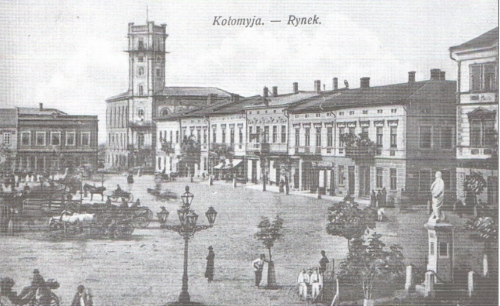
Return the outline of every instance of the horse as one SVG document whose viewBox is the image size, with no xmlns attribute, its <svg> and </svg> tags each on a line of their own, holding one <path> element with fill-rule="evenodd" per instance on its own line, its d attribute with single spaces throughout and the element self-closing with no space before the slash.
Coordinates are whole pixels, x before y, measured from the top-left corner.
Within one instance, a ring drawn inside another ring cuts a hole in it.
<svg viewBox="0 0 500 306">
<path fill-rule="evenodd" d="M 95 214 L 81 213 L 73 213 L 66 210 L 61 212 L 60 216 L 54 216 L 50 218 L 49 223 L 49 227 L 52 229 L 58 229 L 62 226 L 66 234 L 68 225 L 79 225 L 80 229 L 80 232 L 83 232 L 82 224 L 86 223 L 90 223 L 95 219 Z"/>
<path fill-rule="evenodd" d="M 104 186 L 98 187 L 87 184 L 84 184 L 83 188 L 84 192 L 90 192 L 91 196 L 91 202 L 93 199 L 93 194 L 100 194 L 101 196 L 101 200 L 103 200 L 103 194 L 106 189 Z"/>
</svg>

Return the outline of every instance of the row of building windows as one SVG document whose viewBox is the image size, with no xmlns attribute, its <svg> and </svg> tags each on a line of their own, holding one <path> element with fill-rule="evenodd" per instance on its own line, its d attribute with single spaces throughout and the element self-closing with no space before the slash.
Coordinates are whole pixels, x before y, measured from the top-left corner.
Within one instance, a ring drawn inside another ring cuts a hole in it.
<svg viewBox="0 0 500 306">
<path fill-rule="evenodd" d="M 110 127 L 113 127 L 122 128 L 126 127 L 126 120 L 128 116 L 128 107 L 126 106 L 121 106 L 117 107 L 110 107 L 107 116 L 108 114 L 107 123 L 108 121 Z"/>
<path fill-rule="evenodd" d="M 39 146 L 44 146 L 49 145 L 58 146 L 62 144 L 62 132 L 58 131 L 47 132 L 43 131 L 36 131 L 35 134 L 34 145 Z M 77 136 L 76 132 L 65 132 L 65 146 L 77 146 Z M 30 146 L 32 143 L 32 133 L 29 131 L 21 132 L 21 146 Z M 90 146 L 90 142 L 91 132 L 80 132 L 80 146 Z M 47 135 L 50 137 L 47 140 Z"/>
<path fill-rule="evenodd" d="M 145 67 L 143 66 L 138 66 L 137 69 L 137 76 L 141 77 L 145 75 Z M 158 67 L 156 68 L 155 69 L 155 73 L 156 77 L 162 77 L 162 69 Z"/>
<path fill-rule="evenodd" d="M 397 179 L 397 168 L 389 168 L 390 182 L 390 190 L 398 190 Z M 344 165 L 339 165 L 338 170 L 338 185 L 343 187 L 346 183 L 346 173 Z M 376 169 L 376 188 L 378 189 L 383 188 L 383 178 L 384 168 L 378 167 Z M 355 166 L 347 166 L 347 170 L 354 178 L 354 172 Z"/>
<path fill-rule="evenodd" d="M 253 126 L 249 126 L 248 129 L 250 142 L 260 143 L 261 141 L 265 143 L 286 143 L 287 127 L 286 125 L 281 125 L 281 128 L 279 132 L 279 126 L 275 125 L 272 126 L 272 136 L 270 139 L 270 126 L 265 125 L 262 130 L 260 126 Z"/>
</svg>

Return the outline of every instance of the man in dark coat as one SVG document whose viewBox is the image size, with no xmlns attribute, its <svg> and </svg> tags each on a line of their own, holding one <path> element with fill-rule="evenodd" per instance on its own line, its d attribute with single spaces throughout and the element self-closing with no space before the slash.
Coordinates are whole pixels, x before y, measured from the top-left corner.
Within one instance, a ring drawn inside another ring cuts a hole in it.
<svg viewBox="0 0 500 306">
<path fill-rule="evenodd" d="M 322 274 L 320 275 L 324 275 L 325 272 L 327 268 L 327 263 L 328 265 L 329 261 L 324 250 L 322 250 L 321 253 L 322 257 L 319 262 L 320 263 L 320 267 L 319 272 Z"/>
<path fill-rule="evenodd" d="M 83 285 L 79 285 L 77 288 L 77 292 L 74 297 L 72 302 L 71 306 L 92 306 L 92 300 L 85 291 L 85 287 Z"/>
<path fill-rule="evenodd" d="M 211 246 L 209 246 L 209 253 L 207 257 L 206 256 L 207 264 L 206 269 L 205 276 L 208 280 L 208 282 L 209 282 L 213 281 L 214 273 L 214 262 L 215 254 L 213 251 L 213 247 Z"/>
</svg>

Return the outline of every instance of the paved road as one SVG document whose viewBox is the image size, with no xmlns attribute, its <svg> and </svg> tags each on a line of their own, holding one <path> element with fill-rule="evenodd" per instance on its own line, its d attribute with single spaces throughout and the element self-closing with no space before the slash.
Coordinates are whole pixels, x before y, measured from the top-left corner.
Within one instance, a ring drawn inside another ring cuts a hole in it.
<svg viewBox="0 0 500 306">
<path fill-rule="evenodd" d="M 266 250 L 254 237 L 261 216 L 272 217 L 279 213 L 285 221 L 284 238 L 273 248 L 278 284 L 293 287 L 299 268 L 316 266 L 320 258 L 319 250 L 325 249 L 328 255 L 339 259 L 345 256 L 345 240 L 327 235 L 324 230 L 326 209 L 331 202 L 306 197 L 288 196 L 241 187 L 233 189 L 230 184 L 217 183 L 210 187 L 207 182 L 190 183 L 180 179 L 162 186 L 181 194 L 186 184 L 191 185 L 191 192 L 195 195 L 192 207 L 199 215 L 199 224 L 208 224 L 204 214 L 211 205 L 219 212 L 214 228 L 196 234 L 189 244 L 189 283 L 192 300 L 214 305 L 254 305 L 286 304 L 290 300 L 297 300 L 295 295 L 289 296 L 288 290 L 269 291 L 256 289 L 253 285 L 253 272 L 250 262 Z M 154 222 L 146 229 L 137 229 L 130 240 L 118 240 L 69 239 L 58 241 L 53 239 L 43 232 L 27 232 L 15 237 L 2 237 L 0 275 L 13 277 L 16 281 L 15 289 L 19 291 L 30 282 L 29 278 L 33 269 L 38 268 L 45 278 L 57 278 L 61 285 L 55 292 L 62 298 L 64 305 L 68 305 L 79 283 L 93 289 L 96 305 L 160 305 L 176 300 L 181 289 L 183 254 L 183 240 L 177 233 L 159 229 L 159 224 Z M 154 187 L 153 177 L 145 175 L 136 179 L 130 191 L 155 213 L 164 205 L 171 212 L 168 224 L 178 224 L 176 211 L 181 201 L 157 202 L 145 189 Z M 215 282 L 208 284 L 204 277 L 205 261 L 209 245 L 213 246 L 216 254 L 215 263 Z M 119 183 L 122 189 L 128 189 L 125 176 L 105 177 L 106 192 L 110 193 Z"/>
</svg>

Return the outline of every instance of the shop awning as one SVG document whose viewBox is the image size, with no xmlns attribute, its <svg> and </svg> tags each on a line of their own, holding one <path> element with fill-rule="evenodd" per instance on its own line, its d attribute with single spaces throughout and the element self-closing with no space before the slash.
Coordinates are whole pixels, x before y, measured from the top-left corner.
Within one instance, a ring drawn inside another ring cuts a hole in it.
<svg viewBox="0 0 500 306">
<path fill-rule="evenodd" d="M 221 163 L 215 166 L 214 167 L 215 170 L 220 170 L 224 168 L 224 163 Z"/>
<path fill-rule="evenodd" d="M 240 159 L 233 159 L 232 163 L 232 168 L 234 168 L 238 166 L 242 163 L 242 160 Z M 227 167 L 230 168 L 231 168 L 231 167 Z"/>
</svg>

